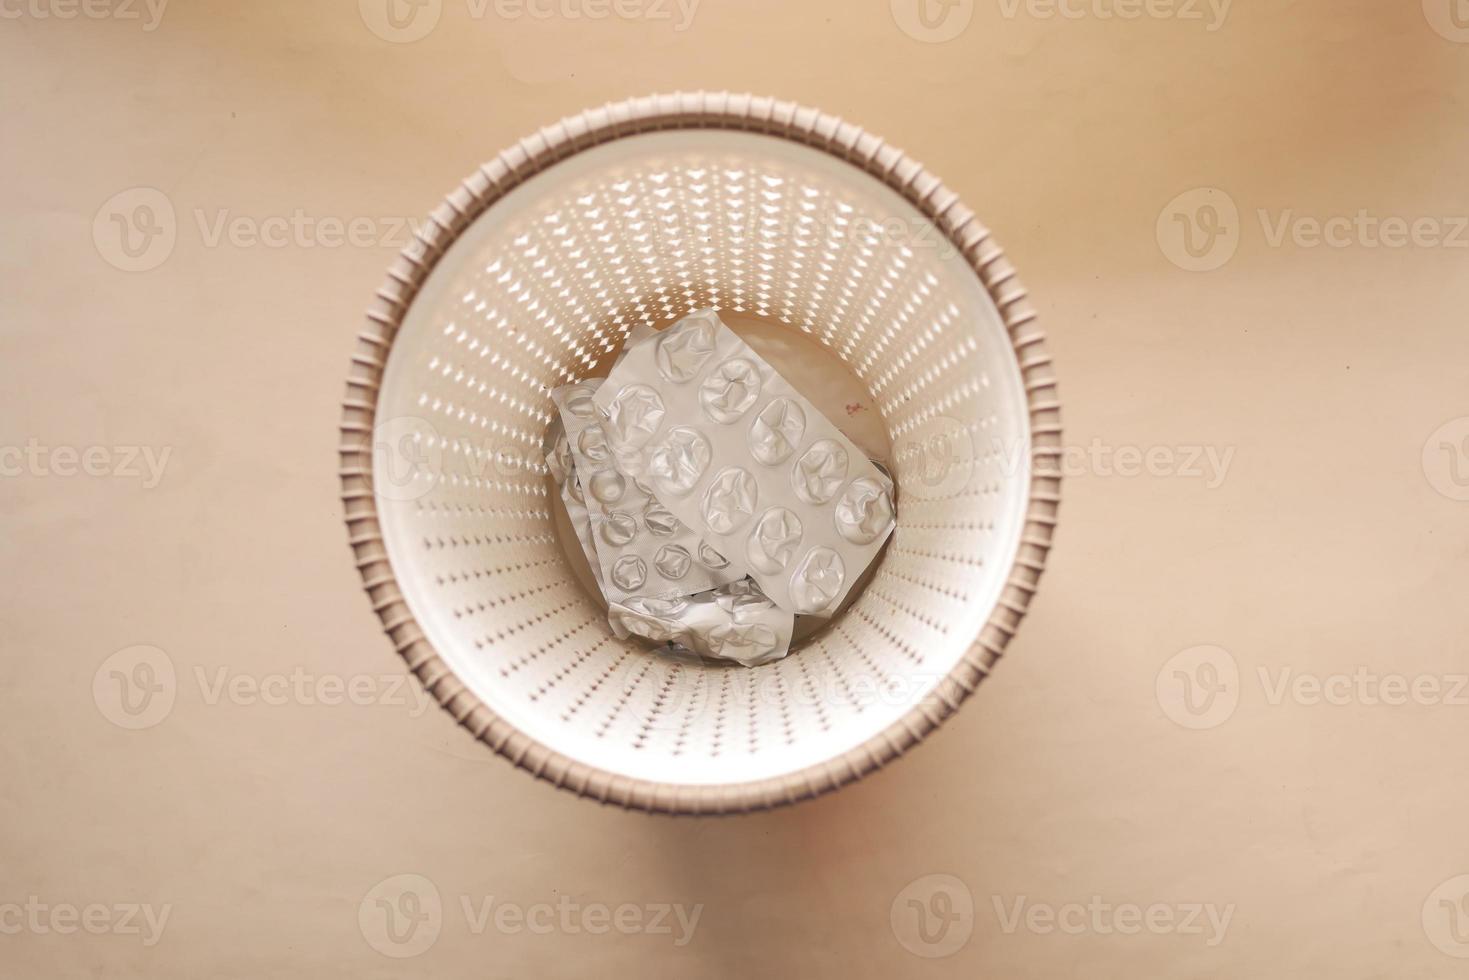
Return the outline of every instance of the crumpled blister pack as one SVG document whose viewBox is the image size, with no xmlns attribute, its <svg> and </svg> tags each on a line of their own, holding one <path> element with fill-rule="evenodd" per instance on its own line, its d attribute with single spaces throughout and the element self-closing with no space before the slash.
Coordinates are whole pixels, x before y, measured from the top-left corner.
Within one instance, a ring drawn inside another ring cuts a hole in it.
<svg viewBox="0 0 1469 980">
<path fill-rule="evenodd" d="M 894 526 L 893 483 L 831 423 L 709 309 L 686 316 L 671 328 L 630 346 L 592 398 L 604 418 L 602 446 L 613 453 L 616 470 L 643 484 L 664 507 L 726 557 L 737 571 L 750 576 L 776 605 L 802 615 L 831 616 L 880 549 Z"/>
<path fill-rule="evenodd" d="M 562 487 L 579 487 L 587 511 L 599 574 L 599 584 L 609 602 L 631 597 L 673 597 L 699 593 L 744 577 L 741 572 L 664 507 L 637 479 L 618 470 L 605 437 L 604 424 L 591 398 L 601 381 L 593 380 L 562 386 L 551 393 L 559 409 L 576 481 L 568 479 Z"/>
<path fill-rule="evenodd" d="M 566 385 L 551 392 L 561 416 L 548 435 L 545 459 L 594 576 L 608 603 L 610 627 L 619 638 L 634 634 L 669 647 L 755 667 L 788 654 L 797 613 L 830 617 L 876 554 L 893 527 L 892 480 L 708 310 L 686 317 L 661 335 L 643 326 L 633 329 L 610 377 Z"/>
<path fill-rule="evenodd" d="M 775 606 L 749 578 L 691 596 L 672 598 L 633 598 L 611 604 L 609 615 L 614 630 L 638 635 L 657 643 L 667 643 L 707 657 L 729 660 L 751 668 L 780 659 L 788 653 L 794 626 L 794 614 Z"/>
<path fill-rule="evenodd" d="M 603 581 L 599 558 L 593 541 L 590 515 L 585 501 L 584 490 L 576 473 L 562 422 L 558 419 L 553 422 L 548 435 L 545 456 L 548 469 L 557 486 L 569 520 L 576 534 L 596 584 L 605 597 L 606 591 Z"/>
</svg>

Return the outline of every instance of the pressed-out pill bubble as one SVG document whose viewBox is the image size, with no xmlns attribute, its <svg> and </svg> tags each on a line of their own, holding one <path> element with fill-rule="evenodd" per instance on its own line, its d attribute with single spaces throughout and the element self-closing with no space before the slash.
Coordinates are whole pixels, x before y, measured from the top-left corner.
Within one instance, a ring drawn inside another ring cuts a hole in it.
<svg viewBox="0 0 1469 980">
<path fill-rule="evenodd" d="M 681 600 L 661 600 L 639 597 L 627 599 L 622 603 L 613 603 L 612 610 L 622 624 L 629 632 L 659 643 L 670 642 L 682 636 L 686 629 L 676 617 L 683 611 L 687 604 Z"/>
<path fill-rule="evenodd" d="M 704 495 L 701 511 L 703 519 L 710 529 L 719 534 L 728 534 L 742 526 L 752 515 L 758 499 L 758 488 L 753 476 L 744 469 L 737 467 L 726 467 L 714 477 Z"/>
<path fill-rule="evenodd" d="M 715 598 L 726 611 L 733 611 L 735 607 L 726 601 L 742 600 L 749 596 L 768 603 L 768 599 L 753 579 L 745 578 L 718 586 L 714 591 Z"/>
<path fill-rule="evenodd" d="M 609 440 L 621 452 L 634 452 L 643 448 L 651 439 L 661 424 L 666 412 L 662 399 L 654 389 L 644 384 L 629 384 L 616 394 L 608 409 L 608 416 L 605 426 Z"/>
<path fill-rule="evenodd" d="M 594 392 L 589 388 L 584 386 L 577 386 L 564 397 L 563 402 L 565 409 L 576 418 L 583 419 L 594 417 L 597 413 L 597 409 L 593 399 Z"/>
<path fill-rule="evenodd" d="M 709 646 L 716 656 L 735 661 L 748 666 L 755 666 L 755 662 L 776 651 L 779 641 L 776 631 L 761 623 L 722 623 L 709 631 Z"/>
<path fill-rule="evenodd" d="M 700 563 L 713 570 L 721 570 L 729 566 L 729 560 L 722 554 L 706 542 L 701 540 L 698 547 L 698 559 Z"/>
<path fill-rule="evenodd" d="M 683 612 L 689 605 L 688 600 L 682 597 L 639 597 L 628 601 L 636 604 L 637 608 L 651 615 L 666 617 L 674 617 Z"/>
<path fill-rule="evenodd" d="M 863 545 L 870 543 L 887 530 L 893 519 L 893 506 L 889 490 L 878 481 L 869 477 L 857 477 L 845 488 L 835 507 L 834 519 L 837 530 L 844 539 L 854 544 Z"/>
<path fill-rule="evenodd" d="M 669 536 L 675 534 L 680 529 L 680 524 L 675 516 L 655 499 L 649 502 L 643 513 L 643 523 L 650 533 L 660 536 Z"/>
<path fill-rule="evenodd" d="M 845 568 L 841 557 L 833 550 L 824 546 L 818 546 L 809 551 L 792 574 L 790 581 L 790 592 L 797 613 L 810 614 L 826 610 L 840 594 L 845 578 Z"/>
<path fill-rule="evenodd" d="M 613 584 L 624 591 L 632 591 L 642 586 L 646 580 L 647 568 L 646 564 L 640 557 L 633 555 L 627 555 L 617 560 L 613 565 L 610 573 L 610 577 Z"/>
<path fill-rule="evenodd" d="M 619 619 L 629 633 L 643 637 L 656 643 L 665 643 L 674 641 L 683 634 L 684 628 L 679 622 L 631 612 L 620 613 Z"/>
<path fill-rule="evenodd" d="M 601 529 L 603 538 L 608 544 L 619 547 L 627 544 L 633 540 L 637 532 L 637 525 L 635 520 L 631 515 L 620 512 L 611 512 L 603 519 Z"/>
<path fill-rule="evenodd" d="M 546 461 L 548 470 L 557 484 L 565 483 L 573 466 L 569 445 L 563 430 L 557 436 L 550 450 L 546 455 Z"/>
<path fill-rule="evenodd" d="M 792 482 L 797 496 L 806 503 L 823 504 L 831 500 L 846 478 L 849 460 L 846 450 L 834 440 L 822 439 L 812 444 L 795 463 L 792 472 Z"/>
<path fill-rule="evenodd" d="M 618 502 L 623 497 L 626 487 L 625 481 L 621 474 L 614 470 L 609 469 L 600 471 L 593 475 L 590 481 L 589 486 L 592 495 L 595 499 L 604 504 L 610 504 Z"/>
<path fill-rule="evenodd" d="M 636 477 L 630 477 L 631 483 L 641 492 L 646 496 L 653 496 L 653 492 L 650 486 L 640 479 Z"/>
<path fill-rule="evenodd" d="M 688 317 L 658 338 L 655 348 L 655 361 L 661 375 L 667 380 L 680 384 L 689 382 L 697 375 L 714 351 L 716 318 L 712 315 L 705 317 Z"/>
<path fill-rule="evenodd" d="M 762 385 L 759 373 L 753 362 L 745 358 L 733 358 L 719 366 L 706 377 L 699 390 L 699 400 L 704 413 L 709 419 L 722 424 L 729 424 L 738 420 L 757 401 Z"/>
<path fill-rule="evenodd" d="M 649 470 L 654 480 L 663 491 L 678 496 L 687 495 L 698 482 L 709 465 L 712 455 L 709 440 L 695 429 L 679 426 L 670 430 L 654 449 L 649 460 Z"/>
<path fill-rule="evenodd" d="M 692 557 L 686 548 L 676 544 L 669 544 L 660 548 L 654 558 L 654 566 L 662 577 L 671 580 L 678 580 L 686 575 L 692 563 Z"/>
<path fill-rule="evenodd" d="M 607 462 L 611 456 L 611 450 L 608 444 L 605 432 L 600 424 L 593 424 L 583 430 L 578 439 L 578 447 L 582 455 L 589 461 L 599 463 Z"/>
<path fill-rule="evenodd" d="M 573 472 L 564 486 L 565 486 L 570 495 L 576 502 L 585 506 L 585 499 L 583 490 L 580 479 Z"/>
<path fill-rule="evenodd" d="M 746 553 L 750 566 L 762 574 L 773 575 L 782 571 L 789 565 L 800 543 L 803 532 L 802 523 L 795 513 L 784 507 L 774 507 L 764 512 L 756 523 L 746 542 Z"/>
<path fill-rule="evenodd" d="M 786 460 L 799 444 L 804 433 L 806 422 L 804 410 L 792 399 L 779 397 L 768 403 L 756 416 L 749 433 L 750 452 L 757 461 L 765 465 L 776 465 Z"/>
</svg>

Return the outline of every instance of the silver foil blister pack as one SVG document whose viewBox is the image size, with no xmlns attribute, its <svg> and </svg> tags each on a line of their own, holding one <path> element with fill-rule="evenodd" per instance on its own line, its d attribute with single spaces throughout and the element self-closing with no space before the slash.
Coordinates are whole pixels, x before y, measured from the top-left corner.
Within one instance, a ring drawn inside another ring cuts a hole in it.
<svg viewBox="0 0 1469 980">
<path fill-rule="evenodd" d="M 732 661 L 751 668 L 781 659 L 788 653 L 794 627 L 794 614 L 775 605 L 752 580 L 742 579 L 696 595 L 668 598 L 635 597 L 612 603 L 608 614 L 615 632 L 636 634 L 657 643 L 672 645 L 706 657 Z"/>
<path fill-rule="evenodd" d="M 590 514 L 585 501 L 584 490 L 575 469 L 563 424 L 557 418 L 550 428 L 545 458 L 548 470 L 556 484 L 568 517 L 586 558 L 591 573 L 599 589 L 605 595 L 599 558 L 592 537 Z"/>
<path fill-rule="evenodd" d="M 686 316 L 670 328 L 630 347 L 592 398 L 605 419 L 602 444 L 616 455 L 615 469 L 641 482 L 658 502 L 758 583 L 763 593 L 782 608 L 805 615 L 831 616 L 882 546 L 895 523 L 891 481 L 824 416 L 708 309 Z"/>
<path fill-rule="evenodd" d="M 690 597 L 647 598 L 631 597 L 609 604 L 609 623 L 615 636 L 625 639 L 631 632 L 662 645 L 714 658 L 728 659 L 750 667 L 779 660 L 788 653 L 794 626 L 794 615 L 775 606 L 748 577 Z M 599 589 L 603 590 L 600 563 L 592 535 L 590 515 L 562 424 L 558 418 L 551 426 L 545 456 L 547 468 L 556 484 L 567 514 Z"/>
<path fill-rule="evenodd" d="M 621 471 L 614 461 L 593 396 L 601 380 L 591 380 L 557 388 L 551 395 L 559 409 L 577 482 L 567 481 L 566 486 L 579 486 L 587 510 L 603 595 L 613 602 L 629 597 L 662 598 L 694 594 L 743 578 L 744 573 L 675 516 L 635 478 Z"/>
</svg>

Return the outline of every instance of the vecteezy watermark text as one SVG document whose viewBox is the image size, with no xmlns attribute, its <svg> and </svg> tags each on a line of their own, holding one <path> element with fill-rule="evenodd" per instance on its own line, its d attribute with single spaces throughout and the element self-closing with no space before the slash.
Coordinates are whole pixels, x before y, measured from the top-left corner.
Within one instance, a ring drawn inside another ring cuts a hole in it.
<svg viewBox="0 0 1469 980">
<path fill-rule="evenodd" d="M 160 25 L 170 0 L 0 0 L 0 20 L 69 21 L 80 19 L 93 20 L 114 20 L 124 22 L 140 22 L 143 32 L 152 33 Z"/>
<path fill-rule="evenodd" d="M 131 445 L 51 446 L 32 436 L 24 445 L 0 445 L 0 477 L 72 478 L 82 476 L 98 478 L 138 479 L 144 489 L 154 489 L 161 482 L 173 448 Z"/>
<path fill-rule="evenodd" d="M 1038 20 L 1157 21 L 1175 21 L 1188 24 L 1202 24 L 1206 32 L 1215 33 L 1225 24 L 1233 0 L 993 0 L 1002 18 L 1013 21 L 1021 17 Z M 891 16 L 901 31 L 913 39 L 927 43 L 943 43 L 959 37 L 971 24 L 978 0 L 890 0 Z"/>
<path fill-rule="evenodd" d="M 225 705 L 271 708 L 292 705 L 307 707 L 382 706 L 407 709 L 410 717 L 419 718 L 430 705 L 430 694 L 406 674 L 397 672 L 348 674 L 318 673 L 298 666 L 287 672 L 243 673 L 222 665 L 209 670 L 196 664 L 191 673 L 201 702 L 209 706 Z M 121 649 L 107 658 L 94 673 L 92 693 L 100 714 L 117 726 L 132 730 L 151 728 L 163 722 L 171 714 L 179 693 L 179 674 L 167 653 L 155 646 L 141 645 Z"/>
<path fill-rule="evenodd" d="M 1094 437 L 1087 445 L 1066 445 L 1054 460 L 1062 476 L 1069 479 L 1086 476 L 1129 479 L 1141 477 L 1193 479 L 1203 481 L 1205 489 L 1214 490 L 1224 483 L 1235 454 L 1235 446 L 1193 445 L 1112 445 Z M 1010 473 L 1018 472 L 1012 465 Z"/>
<path fill-rule="evenodd" d="M 1058 19 L 1069 20 L 1171 20 L 1202 23 L 1206 32 L 1213 33 L 1225 24 L 1233 0 L 997 0 L 1003 17 L 1010 21 L 1021 15 L 1042 20 Z"/>
<path fill-rule="evenodd" d="M 464 13 L 470 20 L 537 21 L 595 22 L 618 20 L 668 25 L 674 32 L 685 32 L 692 26 L 701 0 L 463 0 Z M 438 25 L 446 9 L 443 0 L 359 0 L 359 13 L 363 22 L 375 36 L 392 43 L 412 43 L 427 37 Z"/>
<path fill-rule="evenodd" d="M 1223 942 L 1236 908 L 1235 904 L 1155 902 L 1145 905 L 1129 902 L 1113 903 L 1093 894 L 1085 901 L 1073 901 L 1056 904 L 1034 901 L 1024 894 L 1009 899 L 995 894 L 991 900 L 1002 932 L 1009 936 L 1022 930 L 1039 935 L 1137 935 L 1145 932 L 1152 935 L 1202 936 L 1207 947 L 1214 947 Z"/>
<path fill-rule="evenodd" d="M 242 214 L 230 208 L 195 208 L 189 213 L 198 242 L 206 249 L 264 249 L 271 250 L 402 249 L 412 244 L 425 219 L 390 215 L 338 215 L 314 213 L 298 206 L 283 214 Z M 171 198 L 154 187 L 134 187 L 115 194 L 100 207 L 93 221 L 93 241 L 99 255 L 112 266 L 127 272 L 147 272 L 164 264 L 175 250 L 181 230 L 179 217 Z"/>
<path fill-rule="evenodd" d="M 1307 214 L 1292 208 L 1274 209 L 1259 208 L 1254 211 L 1266 248 L 1399 250 L 1469 249 L 1469 215 L 1439 214 L 1400 215 L 1386 214 L 1361 207 L 1350 213 Z M 1181 193 L 1164 206 L 1157 219 L 1154 231 L 1161 251 L 1172 263 L 1187 271 L 1204 272 L 1220 268 L 1234 257 L 1246 227 L 1234 198 L 1219 188 L 1203 187 Z"/>
<path fill-rule="evenodd" d="M 160 941 L 173 909 L 172 903 L 157 906 L 147 903 L 89 903 L 82 905 L 66 902 L 47 902 L 32 894 L 23 902 L 0 902 L 0 935 L 13 936 L 28 933 L 36 935 L 71 935 L 81 932 L 93 935 L 139 936 L 144 947 L 153 947 Z"/>
<path fill-rule="evenodd" d="M 464 930 L 476 937 L 492 932 L 504 935 L 645 935 L 666 938 L 675 947 L 684 947 L 692 940 L 704 908 L 703 904 L 622 902 L 615 905 L 597 901 L 585 902 L 563 892 L 550 900 L 527 903 L 510 901 L 491 894 L 461 894 L 450 907 L 462 920 Z M 364 896 L 358 908 L 358 926 L 369 947 L 386 956 L 402 959 L 419 955 L 434 946 L 450 918 L 436 883 L 421 874 L 398 874 L 376 883 Z"/>
<path fill-rule="evenodd" d="M 1329 672 L 1301 671 L 1292 666 L 1258 666 L 1254 673 L 1260 703 L 1271 708 L 1287 704 L 1308 708 L 1358 706 L 1366 708 L 1433 707 L 1469 707 L 1469 673 L 1409 673 L 1379 670 L 1365 665 Z M 1248 674 L 1242 673 L 1235 657 L 1227 650 L 1214 644 L 1186 648 L 1168 659 L 1158 673 L 1155 682 L 1157 700 L 1165 715 L 1176 723 L 1189 729 L 1211 729 L 1223 724 L 1235 713 L 1246 692 Z"/>
<path fill-rule="evenodd" d="M 1154 902 L 1150 903 L 1114 902 L 1096 893 L 1083 900 L 1054 903 L 1037 901 L 1024 894 L 1011 896 L 991 895 L 990 902 L 1001 933 L 1012 936 L 1022 930 L 1037 935 L 1176 935 L 1201 937 L 1208 948 L 1223 943 L 1236 909 L 1235 903 Z M 967 945 L 975 926 L 976 911 L 972 894 L 963 880 L 948 874 L 928 874 L 909 883 L 895 896 L 890 909 L 890 924 L 899 944 L 913 954 L 927 959 L 951 956 Z"/>
</svg>

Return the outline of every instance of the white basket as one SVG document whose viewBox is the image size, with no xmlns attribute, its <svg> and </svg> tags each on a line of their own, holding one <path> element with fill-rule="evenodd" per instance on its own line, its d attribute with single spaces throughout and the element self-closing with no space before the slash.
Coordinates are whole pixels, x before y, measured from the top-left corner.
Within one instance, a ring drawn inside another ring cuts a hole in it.
<svg viewBox="0 0 1469 980">
<path fill-rule="evenodd" d="M 786 102 L 720 93 L 691 93 L 632 100 L 564 120 L 502 153 L 455 190 L 389 272 L 353 356 L 342 428 L 343 495 L 352 546 L 374 609 L 410 667 L 451 713 L 496 751 L 563 788 L 625 806 L 683 812 L 743 810 L 787 802 L 841 786 L 906 750 L 951 713 L 989 672 L 1026 611 L 1049 548 L 1058 499 L 1059 407 L 1041 332 L 1013 270 L 974 215 L 919 165 L 849 123 Z M 852 606 L 774 665 L 753 669 L 666 659 L 612 635 L 595 594 L 577 579 L 539 453 L 553 411 L 549 389 L 606 369 L 628 330 L 713 306 L 726 315 L 798 332 L 846 365 L 847 382 L 865 391 L 897 485 L 897 529 Z"/>
</svg>

